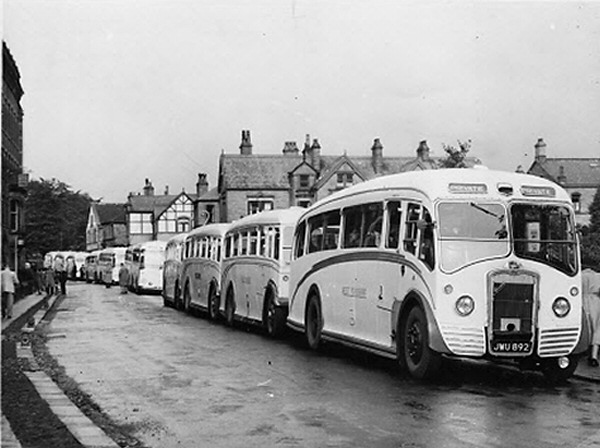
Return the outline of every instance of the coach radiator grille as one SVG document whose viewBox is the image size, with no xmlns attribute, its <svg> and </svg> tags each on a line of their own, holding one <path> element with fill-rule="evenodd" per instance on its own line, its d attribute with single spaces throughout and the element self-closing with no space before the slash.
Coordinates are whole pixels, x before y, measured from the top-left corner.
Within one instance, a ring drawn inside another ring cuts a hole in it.
<svg viewBox="0 0 600 448">
<path fill-rule="evenodd" d="M 455 354 L 465 356 L 482 356 L 485 352 L 485 336 L 483 328 L 468 328 L 445 325 L 443 325 L 441 329 L 443 334 L 444 340 L 450 349 Z"/>
<path fill-rule="evenodd" d="M 579 340 L 579 332 L 578 328 L 566 328 L 564 329 L 558 329 L 540 330 L 539 334 L 538 353 L 540 357 L 560 356 L 570 354 Z"/>
<path fill-rule="evenodd" d="M 528 275 L 498 274 L 491 277 L 491 294 L 490 339 L 490 353 L 502 356 L 524 356 L 529 355 L 533 352 L 535 277 Z"/>
</svg>

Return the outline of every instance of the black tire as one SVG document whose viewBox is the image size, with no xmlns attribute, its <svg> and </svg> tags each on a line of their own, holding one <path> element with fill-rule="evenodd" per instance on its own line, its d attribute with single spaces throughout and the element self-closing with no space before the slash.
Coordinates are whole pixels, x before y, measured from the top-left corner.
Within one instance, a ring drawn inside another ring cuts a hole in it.
<svg viewBox="0 0 600 448">
<path fill-rule="evenodd" d="M 208 318 L 214 321 L 218 320 L 219 316 L 219 312 L 220 302 L 216 292 L 217 288 L 213 283 L 210 288 L 208 300 Z"/>
<path fill-rule="evenodd" d="M 305 334 L 308 347 L 314 350 L 318 349 L 321 343 L 323 323 L 320 300 L 319 300 L 318 296 L 313 294 L 309 298 L 306 305 L 305 318 Z"/>
<path fill-rule="evenodd" d="M 190 308 L 191 300 L 191 295 L 189 285 L 189 283 L 184 287 L 183 300 L 181 309 L 186 313 L 190 313 L 191 311 L 191 306 Z"/>
<path fill-rule="evenodd" d="M 409 312 L 404 324 L 402 335 L 402 353 L 404 357 L 404 362 L 409 373 L 412 377 L 420 379 L 429 379 L 435 377 L 440 370 L 441 362 L 441 356 L 437 353 L 430 349 L 428 338 L 427 319 L 422 309 L 415 305 Z"/>
<path fill-rule="evenodd" d="M 273 288 L 269 287 L 266 295 L 264 301 L 263 322 L 263 326 L 266 332 L 269 336 L 274 338 L 282 336 L 285 330 L 287 314 L 285 309 L 275 303 L 275 293 Z"/>
<path fill-rule="evenodd" d="M 233 288 L 230 286 L 227 291 L 226 297 L 225 308 L 225 316 L 226 322 L 228 326 L 233 326 L 235 318 L 235 310 L 236 308 L 234 295 Z"/>
<path fill-rule="evenodd" d="M 178 282 L 177 282 L 174 287 L 174 292 L 173 305 L 176 310 L 180 310 L 182 309 L 181 302 L 181 293 Z"/>
<path fill-rule="evenodd" d="M 558 358 L 552 358 L 543 361 L 541 368 L 542 368 L 542 372 L 549 383 L 556 385 L 564 384 L 574 373 L 578 365 L 578 358 L 574 356 L 569 356 L 569 365 L 563 369 L 558 365 Z"/>
</svg>

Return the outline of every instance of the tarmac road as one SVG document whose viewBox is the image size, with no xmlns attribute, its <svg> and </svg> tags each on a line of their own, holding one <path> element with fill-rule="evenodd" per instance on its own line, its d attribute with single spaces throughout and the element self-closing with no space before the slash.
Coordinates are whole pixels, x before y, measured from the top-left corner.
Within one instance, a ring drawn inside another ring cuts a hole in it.
<svg viewBox="0 0 600 448">
<path fill-rule="evenodd" d="M 541 375 L 524 373 L 490 364 L 455 362 L 447 363 L 445 379 L 433 384 L 416 381 L 399 372 L 393 362 L 331 344 L 318 353 L 307 350 L 298 335 L 279 340 L 268 339 L 259 332 L 228 328 L 163 306 L 161 296 L 119 295 L 118 287 L 107 289 L 98 285 L 70 284 L 68 294 L 50 325 L 48 349 L 69 374 L 116 421 L 130 426 L 134 435 L 149 447 L 462 447 L 591 447 L 600 445 L 600 385 L 573 380 L 564 387 L 549 387 Z"/>
</svg>

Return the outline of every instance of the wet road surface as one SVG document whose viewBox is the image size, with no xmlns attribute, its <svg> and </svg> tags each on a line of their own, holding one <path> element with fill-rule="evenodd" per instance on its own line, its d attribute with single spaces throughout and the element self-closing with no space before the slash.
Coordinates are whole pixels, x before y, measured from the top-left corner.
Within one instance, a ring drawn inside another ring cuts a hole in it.
<svg viewBox="0 0 600 448">
<path fill-rule="evenodd" d="M 424 383 L 407 377 L 390 361 L 332 344 L 317 353 L 307 350 L 299 334 L 280 340 L 272 340 L 255 330 L 233 329 L 162 306 L 161 296 L 119 295 L 118 288 L 107 289 L 98 285 L 70 284 L 67 295 L 50 326 L 48 349 L 70 376 L 115 420 L 131 427 L 133 434 L 150 447 L 484 447 L 600 447 L 600 385 L 573 380 L 563 387 L 548 386 L 542 376 L 484 363 L 446 362 L 444 378 L 434 383 Z"/>
</svg>

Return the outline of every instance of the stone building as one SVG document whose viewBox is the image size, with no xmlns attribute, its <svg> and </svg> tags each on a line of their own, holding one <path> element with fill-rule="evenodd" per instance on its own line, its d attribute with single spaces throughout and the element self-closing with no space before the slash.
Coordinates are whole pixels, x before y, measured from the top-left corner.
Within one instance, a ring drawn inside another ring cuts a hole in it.
<svg viewBox="0 0 600 448">
<path fill-rule="evenodd" d="M 535 158 L 527 173 L 548 179 L 562 186 L 570 195 L 575 209 L 577 225 L 587 225 L 590 220 L 589 207 L 600 184 L 600 158 L 547 157 L 547 146 L 543 139 L 539 138 L 535 145 Z"/>
<path fill-rule="evenodd" d="M 20 80 L 20 73 L 17 65 L 4 40 L 2 46 L 2 142 L 2 261 L 8 263 L 17 271 L 24 266 L 24 207 L 28 177 L 23 171 L 23 110 L 21 104 L 21 99 L 24 93 Z"/>
<path fill-rule="evenodd" d="M 360 156 L 350 156 L 345 153 L 337 156 L 324 154 L 318 139 L 311 140 L 307 134 L 302 152 L 294 141 L 285 142 L 282 152 L 278 154 L 254 154 L 249 130 L 243 130 L 239 154 L 220 154 L 218 192 L 220 218 L 222 222 L 230 222 L 246 215 L 265 210 L 295 206 L 306 207 L 334 192 L 353 184 L 384 175 L 406 171 L 438 168 L 439 158 L 432 157 L 426 141 L 422 141 L 416 150 L 416 156 L 384 156 L 383 146 L 379 139 L 375 139 L 370 149 L 370 155 Z M 467 163 L 471 165 L 481 163 L 476 158 L 468 158 Z"/>
<path fill-rule="evenodd" d="M 86 250 L 91 251 L 111 247 L 127 246 L 129 242 L 127 231 L 126 204 L 122 204 L 108 203 L 104 204 L 92 202 L 89 212 L 86 230 Z"/>
</svg>

